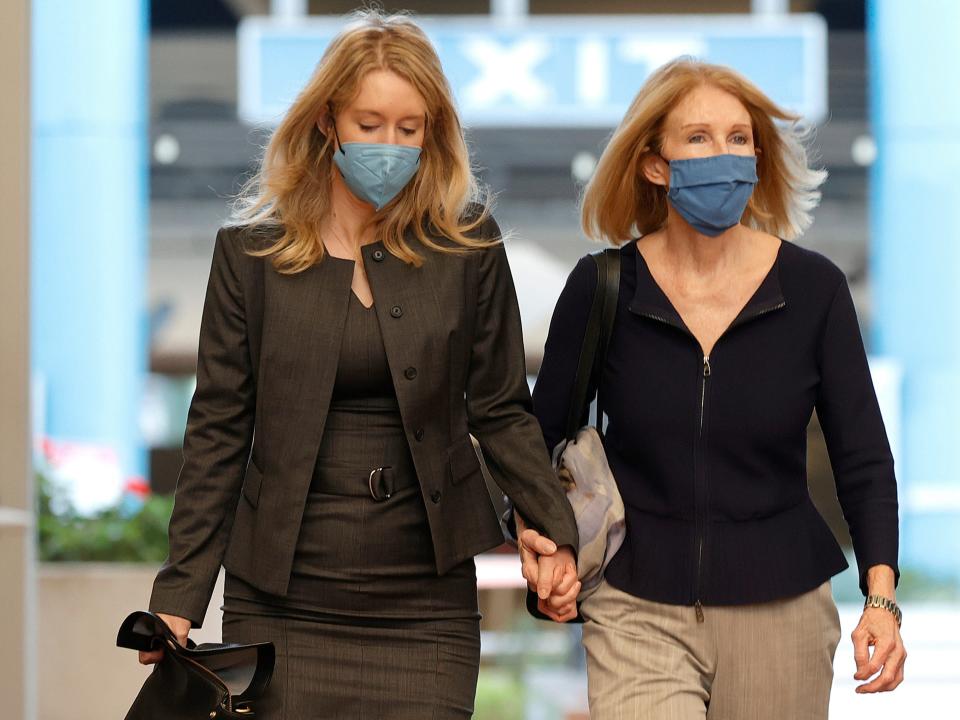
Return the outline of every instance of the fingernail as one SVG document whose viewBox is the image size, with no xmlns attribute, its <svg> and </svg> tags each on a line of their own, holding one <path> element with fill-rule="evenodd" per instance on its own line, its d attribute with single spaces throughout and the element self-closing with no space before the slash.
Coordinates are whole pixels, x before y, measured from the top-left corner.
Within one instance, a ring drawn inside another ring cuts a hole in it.
<svg viewBox="0 0 960 720">
<path fill-rule="evenodd" d="M 549 543 L 548 544 L 548 552 L 552 553 L 556 552 L 557 548 L 556 544 L 551 542 Z"/>
</svg>

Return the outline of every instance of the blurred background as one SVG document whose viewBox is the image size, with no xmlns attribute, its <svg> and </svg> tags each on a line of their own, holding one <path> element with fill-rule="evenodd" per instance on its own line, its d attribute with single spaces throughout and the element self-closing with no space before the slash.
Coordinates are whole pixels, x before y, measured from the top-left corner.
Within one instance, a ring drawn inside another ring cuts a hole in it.
<svg viewBox="0 0 960 720">
<path fill-rule="evenodd" d="M 0 79 L 11 95 L 0 117 L 0 201 L 9 224 L 0 271 L 0 451 L 0 556 L 5 577 L 0 586 L 0 704 L 3 718 L 120 718 L 147 674 L 132 652 L 114 648 L 117 626 L 128 612 L 146 607 L 153 575 L 163 558 L 186 416 L 193 389 L 200 315 L 216 230 L 228 215 L 228 202 L 252 170 L 272 128 L 356 3 L 336 0 L 4 0 L 0 7 Z M 900 490 L 903 632 L 910 655 L 905 684 L 890 696 L 855 696 L 849 637 L 862 605 L 850 545 L 816 418 L 809 427 L 810 492 L 850 556 L 851 569 L 833 580 L 845 632 L 836 659 L 833 718 L 956 717 L 960 680 L 960 482 L 952 463 L 960 426 L 960 327 L 954 314 L 960 306 L 960 232 L 951 219 L 960 198 L 960 92 L 951 75 L 960 64 L 960 3 L 947 0 L 409 0 L 385 9 L 413 11 L 434 41 L 458 100 L 476 166 L 498 196 L 495 216 L 512 233 L 508 251 L 521 302 L 530 380 L 536 375 L 554 302 L 578 257 L 594 249 L 579 231 L 577 201 L 613 128 L 649 72 L 683 53 L 733 66 L 815 127 L 814 157 L 829 173 L 814 225 L 798 242 L 835 260 L 851 282 L 896 463 Z M 517 557 L 506 546 L 478 560 L 483 614 L 483 658 L 476 718 L 586 719 L 586 682 L 578 628 L 540 624 L 525 615 Z M 219 583 L 197 642 L 220 639 Z"/>
</svg>

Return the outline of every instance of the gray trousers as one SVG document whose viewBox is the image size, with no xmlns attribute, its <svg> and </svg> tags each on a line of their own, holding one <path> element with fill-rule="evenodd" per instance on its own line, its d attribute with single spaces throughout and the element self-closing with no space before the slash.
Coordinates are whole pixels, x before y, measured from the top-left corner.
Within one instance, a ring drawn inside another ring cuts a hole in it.
<svg viewBox="0 0 960 720">
<path fill-rule="evenodd" d="M 811 591 L 795 597 L 754 605 L 704 607 L 704 622 L 698 624 L 694 608 L 647 601 L 618 590 L 604 581 L 600 588 L 580 606 L 584 618 L 583 641 L 587 654 L 588 688 L 591 720 L 792 720 L 817 720 L 827 717 L 833 674 L 833 659 L 840 637 L 840 623 L 829 580 Z"/>
</svg>

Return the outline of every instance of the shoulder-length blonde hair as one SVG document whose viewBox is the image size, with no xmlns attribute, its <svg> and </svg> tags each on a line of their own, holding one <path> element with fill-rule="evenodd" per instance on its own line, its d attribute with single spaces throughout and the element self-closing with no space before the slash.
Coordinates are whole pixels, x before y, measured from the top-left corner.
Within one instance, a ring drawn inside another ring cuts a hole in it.
<svg viewBox="0 0 960 720">
<path fill-rule="evenodd" d="M 318 230 L 331 209 L 330 200 L 334 145 L 331 133 L 323 133 L 318 126 L 319 119 L 348 105 L 357 96 L 362 79 L 373 70 L 388 70 L 408 81 L 426 101 L 426 123 L 420 165 L 416 175 L 398 196 L 370 219 L 387 250 L 407 263 L 419 266 L 423 260 L 410 243 L 411 236 L 430 249 L 453 252 L 491 244 L 474 233 L 489 213 L 489 194 L 476 181 L 451 91 L 435 50 L 422 30 L 405 15 L 386 15 L 374 9 L 354 13 L 354 20 L 329 44 L 308 84 L 300 93 L 269 140 L 258 171 L 246 185 L 234 205 L 234 223 L 254 229 L 273 229 L 279 238 L 268 247 L 249 251 L 252 255 L 271 256 L 277 271 L 289 274 L 300 272 L 323 259 L 324 247 Z M 438 242 L 438 236 L 454 243 Z"/>
<path fill-rule="evenodd" d="M 811 212 L 822 196 L 817 188 L 826 180 L 826 171 L 809 168 L 805 142 L 810 133 L 800 125 L 801 118 L 782 109 L 746 78 L 731 69 L 685 57 L 667 63 L 648 78 L 612 136 L 584 193 L 581 210 L 581 224 L 588 238 L 617 245 L 662 228 L 667 220 L 667 188 L 648 181 L 642 170 L 644 160 L 661 150 L 665 118 L 690 91 L 699 86 L 708 85 L 725 91 L 740 99 L 751 117 L 755 145 L 759 150 L 757 161 L 758 181 L 743 217 L 745 225 L 792 240 L 799 236 L 812 222 Z"/>
</svg>

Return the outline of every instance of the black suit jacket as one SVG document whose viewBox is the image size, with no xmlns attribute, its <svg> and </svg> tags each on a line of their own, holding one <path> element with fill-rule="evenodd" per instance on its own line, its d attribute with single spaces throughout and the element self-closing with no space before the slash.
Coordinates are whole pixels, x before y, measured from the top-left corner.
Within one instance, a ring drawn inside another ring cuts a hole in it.
<svg viewBox="0 0 960 720">
<path fill-rule="evenodd" d="M 201 624 L 221 565 L 260 589 L 282 596 L 287 590 L 298 533 L 333 388 L 354 265 L 322 261 L 297 275 L 280 275 L 267 260 L 245 254 L 245 247 L 259 247 L 267 239 L 242 228 L 221 228 L 216 239 L 200 330 L 196 389 L 190 407 L 169 535 L 170 553 L 155 579 L 149 610 L 187 617 L 195 628 Z M 464 560 L 500 544 L 503 538 L 468 432 L 477 436 L 493 478 L 528 520 L 560 545 L 577 546 L 576 519 L 552 470 L 541 431 L 531 412 L 518 305 L 503 244 L 458 255 L 418 248 L 426 259 L 421 268 L 407 265 L 376 243 L 361 248 L 404 426 L 426 507 L 439 575 Z M 484 237 L 500 237 L 492 218 L 480 230 Z"/>
</svg>

